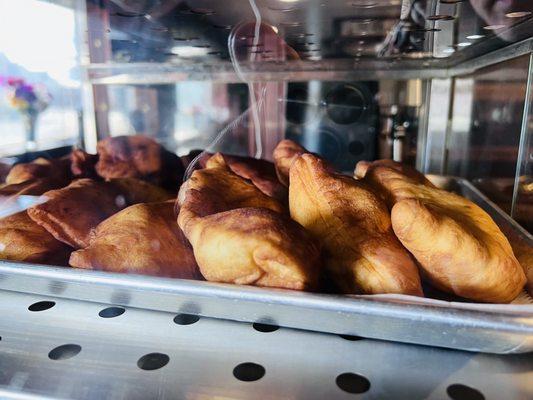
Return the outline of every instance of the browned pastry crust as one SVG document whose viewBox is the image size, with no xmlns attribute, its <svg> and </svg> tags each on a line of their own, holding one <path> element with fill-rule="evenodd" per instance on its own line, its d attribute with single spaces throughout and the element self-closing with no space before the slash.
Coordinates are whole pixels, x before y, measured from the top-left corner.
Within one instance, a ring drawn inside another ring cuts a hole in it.
<svg viewBox="0 0 533 400">
<path fill-rule="evenodd" d="M 395 169 L 385 166 L 371 166 L 364 179 L 383 194 L 392 210 L 391 215 L 393 230 L 402 243 L 418 261 L 424 276 L 430 283 L 442 290 L 462 297 L 484 302 L 506 303 L 511 301 L 520 293 L 526 281 L 524 271 L 515 257 L 508 241 L 490 216 L 479 207 L 467 199 L 449 192 L 429 186 Z"/>
<path fill-rule="evenodd" d="M 178 216 L 182 222 L 180 226 L 185 230 L 182 224 L 187 224 L 190 218 L 201 217 L 237 208 L 251 207 L 260 208 L 267 208 L 279 213 L 284 213 L 284 207 L 276 200 L 264 194 L 254 185 L 246 181 L 232 172 L 227 166 L 222 157 L 211 158 L 211 163 L 205 168 L 194 172 L 188 180 L 182 185 L 178 197 L 178 202 L 183 206 Z"/>
<path fill-rule="evenodd" d="M 241 177 L 250 181 L 265 194 L 278 200 L 285 203 L 287 198 L 287 190 L 285 186 L 281 184 L 277 177 L 274 164 L 269 161 L 247 157 L 229 155 L 217 153 L 206 162 L 207 167 L 219 162 L 220 157 L 232 172 Z"/>
<path fill-rule="evenodd" d="M 345 293 L 362 293 L 367 294 L 396 293 L 422 296 L 422 291 L 418 269 L 410 256 L 394 235 L 391 225 L 390 214 L 384 202 L 363 183 L 352 178 L 329 172 L 324 162 L 311 154 L 304 154 L 294 161 L 290 169 L 289 202 L 291 217 L 310 231 L 323 246 L 325 257 L 325 265 L 336 285 Z"/>
<path fill-rule="evenodd" d="M 169 189 L 178 190 L 184 172 L 182 163 L 178 156 L 166 150 L 154 140 L 145 136 L 119 136 L 104 139 L 98 142 L 97 149 L 99 158 L 96 164 L 96 172 L 105 179 L 122 178 L 131 177 L 146 180 L 154 184 L 163 186 Z"/>
<path fill-rule="evenodd" d="M 292 140 L 285 139 L 279 142 L 273 152 L 274 163 L 277 175 L 280 182 L 287 187 L 289 186 L 289 171 L 292 164 L 299 156 L 308 152 L 307 150 Z"/>
<path fill-rule="evenodd" d="M 313 240 L 303 228 L 281 212 L 285 209 L 279 202 L 263 193 L 256 187 L 233 173 L 225 164 L 223 158 L 218 158 L 216 165 L 212 164 L 204 169 L 195 171 L 190 178 L 182 186 L 178 198 L 181 207 L 178 219 L 178 223 L 193 246 L 195 256 L 203 276 L 208 280 L 213 281 L 297 289 L 312 289 L 317 287 L 319 251 Z"/>
<path fill-rule="evenodd" d="M 161 189 L 152 185 L 132 179 L 115 180 L 108 182 L 100 182 L 89 179 L 79 179 L 62 189 L 49 191 L 44 194 L 48 201 L 28 209 L 29 216 L 37 223 L 42 226 L 57 239 L 75 248 L 88 247 L 91 231 L 102 221 L 131 204 L 138 202 L 167 200 L 169 196 Z M 144 190 L 148 186 L 150 190 Z"/>
<path fill-rule="evenodd" d="M 139 203 L 162 202 L 171 199 L 175 199 L 176 196 L 160 187 L 144 181 L 134 178 L 123 178 L 119 179 L 113 179 L 108 182 L 120 191 L 120 194 L 124 196 L 125 202 L 128 206 Z"/>
<path fill-rule="evenodd" d="M 187 154 L 179 157 L 183 165 L 184 170 L 186 170 L 192 162 L 197 156 L 201 156 L 197 160 L 193 170 L 198 169 L 205 168 L 206 161 L 214 154 L 200 150 L 196 149 L 191 151 Z"/>
<path fill-rule="evenodd" d="M 153 203 L 138 204 L 128 207 L 100 223 L 91 236 L 90 245 L 86 248 L 73 252 L 70 258 L 70 265 L 74 267 L 115 272 L 125 272 L 188 279 L 202 279 L 193 255 L 192 248 L 177 224 L 174 209 L 174 201 Z"/>
<path fill-rule="evenodd" d="M 50 190 L 58 189 L 67 185 L 68 183 L 61 179 L 47 178 L 42 178 L 23 182 L 21 183 L 4 185 L 0 187 L 0 199 L 13 196 L 28 195 L 38 196 Z"/>
<path fill-rule="evenodd" d="M 354 177 L 358 179 L 364 178 L 369 168 L 383 167 L 387 167 L 397 171 L 404 175 L 415 182 L 423 184 L 430 187 L 435 187 L 424 175 L 414 168 L 408 165 L 401 163 L 388 159 L 380 159 L 382 160 L 371 161 L 373 162 L 365 161 L 359 161 L 356 165 L 354 172 Z"/>
<path fill-rule="evenodd" d="M 73 149 L 70 155 L 71 165 L 71 169 L 72 175 L 76 178 L 89 178 L 94 179 L 98 176 L 95 169 L 98 159 L 98 155 L 86 153 L 83 149 Z"/>
<path fill-rule="evenodd" d="M 71 249 L 61 242 L 57 240 L 43 228 L 34 222 L 28 215 L 26 211 L 23 211 L 0 219 L 0 242 L 2 245 L 0 252 L 0 259 L 44 264 L 59 265 L 68 265 L 67 262 Z"/>
<path fill-rule="evenodd" d="M 29 163 L 14 164 L 6 178 L 6 184 L 18 184 L 29 181 L 33 181 L 39 179 L 53 179 L 57 181 L 63 181 L 65 186 L 71 180 L 70 167 L 70 161 L 68 157 L 62 157 L 64 158 L 50 160 L 43 158 L 39 158 Z"/>
</svg>

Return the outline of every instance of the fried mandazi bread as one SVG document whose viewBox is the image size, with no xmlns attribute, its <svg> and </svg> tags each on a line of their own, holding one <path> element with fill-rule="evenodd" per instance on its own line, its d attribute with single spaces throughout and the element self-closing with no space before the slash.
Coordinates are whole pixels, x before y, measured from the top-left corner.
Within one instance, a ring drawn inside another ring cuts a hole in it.
<svg viewBox="0 0 533 400">
<path fill-rule="evenodd" d="M 192 248 L 177 223 L 174 208 L 174 201 L 131 205 L 99 224 L 91 236 L 89 247 L 73 252 L 70 258 L 70 265 L 74 267 L 115 272 L 125 272 L 186 279 L 202 279 L 195 261 Z"/>
<path fill-rule="evenodd" d="M 306 228 L 323 246 L 325 266 L 336 286 L 344 293 L 357 293 L 370 294 L 395 293 L 422 296 L 422 291 L 419 273 L 415 264 L 408 253 L 395 236 L 392 230 L 390 214 L 385 204 L 367 185 L 352 178 L 330 172 L 324 161 L 310 154 L 304 154 L 294 161 L 290 169 L 289 205 L 292 218 Z"/>
<path fill-rule="evenodd" d="M 372 162 L 366 161 L 359 161 L 356 165 L 354 172 L 354 177 L 357 179 L 361 179 L 365 177 L 367 172 L 370 168 L 383 167 L 387 167 L 397 171 L 409 178 L 411 180 L 425 185 L 431 187 L 435 187 L 425 176 L 414 168 L 408 165 L 388 159 L 380 159 Z"/>
<path fill-rule="evenodd" d="M 440 290 L 480 302 L 508 303 L 516 297 L 525 285 L 526 279 L 523 268 L 519 264 L 507 239 L 489 215 L 478 206 L 469 200 L 455 194 L 427 185 L 397 169 L 382 165 L 376 165 L 369 168 L 363 179 L 383 195 L 391 209 L 391 219 L 394 232 L 401 242 L 413 255 L 419 263 L 424 278 Z"/>
<path fill-rule="evenodd" d="M 3 198 L 15 196 L 27 195 L 38 196 L 50 190 L 62 188 L 68 184 L 68 183 L 62 180 L 58 180 L 53 178 L 43 178 L 39 179 L 35 179 L 15 184 L 7 184 L 0 187 L 0 203 Z"/>
<path fill-rule="evenodd" d="M 37 223 L 42 226 L 57 239 L 75 248 L 83 248 L 88 246 L 91 232 L 102 221 L 124 208 L 134 203 L 167 200 L 170 196 L 162 189 L 134 179 L 119 179 L 106 182 L 101 182 L 88 179 L 79 179 L 64 188 L 47 192 L 43 195 L 48 199 L 45 203 L 34 206 L 28 209 L 29 216 Z"/>
<path fill-rule="evenodd" d="M 185 225 L 189 218 L 206 216 L 212 214 L 237 208 L 252 207 L 267 208 L 279 213 L 285 212 L 285 208 L 275 199 L 262 193 L 256 186 L 240 177 L 231 171 L 225 162 L 224 158 L 218 155 L 212 156 L 205 168 L 194 172 L 188 180 L 183 184 L 178 196 L 179 204 L 186 203 L 180 211 L 180 217 Z"/>
<path fill-rule="evenodd" d="M 99 141 L 97 145 L 98 159 L 95 168 L 98 175 L 107 180 L 115 178 L 138 178 L 176 191 L 183 176 L 184 169 L 181 161 L 177 155 L 168 151 L 154 140 L 149 137 L 137 135 L 138 136 L 124 136 L 110 137 Z"/>
<path fill-rule="evenodd" d="M 287 189 L 278 179 L 274 164 L 269 161 L 247 157 L 230 155 L 218 153 L 206 161 L 206 166 L 218 162 L 217 159 L 221 157 L 230 170 L 237 175 L 252 182 L 255 186 L 265 194 L 278 200 L 285 203 L 287 198 Z"/>
<path fill-rule="evenodd" d="M 296 289 L 316 289 L 318 282 L 318 267 L 319 251 L 314 241 L 306 231 L 284 213 L 284 207 L 276 200 L 266 195 L 255 186 L 233 173 L 226 164 L 222 157 L 218 157 L 204 169 L 198 170 L 182 185 L 178 198 L 180 207 L 178 223 L 193 246 L 195 256 L 203 276 L 208 280 L 212 281 Z"/>
<path fill-rule="evenodd" d="M 286 139 L 279 142 L 273 152 L 273 155 L 276 172 L 279 180 L 282 184 L 288 187 L 289 185 L 289 172 L 292 164 L 299 156 L 308 152 L 307 150 L 292 140 Z"/>
<path fill-rule="evenodd" d="M 73 149 L 70 155 L 71 166 L 70 166 L 72 175 L 76 178 L 89 178 L 94 179 L 98 177 L 97 173 L 95 168 L 98 161 L 98 155 L 88 153 L 81 149 Z"/>
<path fill-rule="evenodd" d="M 58 181 L 63 181 L 65 186 L 71 180 L 70 165 L 70 160 L 67 156 L 62 158 L 49 160 L 44 158 L 39 158 L 29 163 L 21 163 L 13 166 L 6 177 L 5 183 L 9 185 L 14 184 L 18 184 L 39 179 L 52 179 Z"/>
<path fill-rule="evenodd" d="M 0 241 L 1 245 L 0 255 L 0 259 L 44 264 L 59 265 L 68 265 L 67 261 L 71 250 L 68 246 L 57 240 L 42 227 L 33 221 L 28 215 L 26 211 L 23 211 L 0 219 Z"/>
</svg>

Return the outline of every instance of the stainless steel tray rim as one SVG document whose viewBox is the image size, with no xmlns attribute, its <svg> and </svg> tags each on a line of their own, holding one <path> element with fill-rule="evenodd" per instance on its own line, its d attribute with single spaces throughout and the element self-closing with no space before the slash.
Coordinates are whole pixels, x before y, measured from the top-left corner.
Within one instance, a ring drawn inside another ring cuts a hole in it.
<svg viewBox="0 0 533 400">
<path fill-rule="evenodd" d="M 179 294 L 193 299 L 204 298 L 214 298 L 240 302 L 259 303 L 267 305 L 285 307 L 296 307 L 313 311 L 319 310 L 343 314 L 378 315 L 385 318 L 429 322 L 453 322 L 455 327 L 472 327 L 509 332 L 533 333 L 533 305 L 522 305 L 523 313 L 492 312 L 431 305 L 401 303 L 379 300 L 379 295 L 374 299 L 369 296 L 338 295 L 304 292 L 239 285 L 156 277 L 142 275 L 114 273 L 89 270 L 79 270 L 66 267 L 52 267 L 44 265 L 26 264 L 22 270 L 21 263 L 0 260 L 0 275 L 3 281 L 13 275 L 38 277 L 52 281 L 56 280 L 73 285 L 83 284 L 105 286 L 114 289 L 122 288 L 131 290 L 162 294 Z M 71 296 L 54 293 L 49 295 L 68 298 Z M 179 312 L 179 304 L 176 304 L 175 312 Z M 457 323 L 457 318 L 461 318 L 461 324 Z M 128 305 L 118 302 L 114 304 Z M 200 309 L 198 315 L 203 315 Z M 487 320 L 487 314 L 491 319 Z"/>
</svg>

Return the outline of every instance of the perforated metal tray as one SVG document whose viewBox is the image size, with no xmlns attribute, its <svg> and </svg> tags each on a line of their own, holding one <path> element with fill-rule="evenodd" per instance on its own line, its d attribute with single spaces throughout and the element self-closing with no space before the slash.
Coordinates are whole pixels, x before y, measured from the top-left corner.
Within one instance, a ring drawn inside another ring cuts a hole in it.
<svg viewBox="0 0 533 400">
<path fill-rule="evenodd" d="M 180 280 L 23 264 L 2 261 L 0 265 L 0 289 L 147 309 L 169 312 L 178 312 L 239 321 L 270 323 L 286 327 L 332 333 L 354 335 L 378 339 L 492 353 L 519 353 L 533 351 L 533 306 L 515 307 L 502 305 L 488 311 L 474 304 L 469 310 L 445 303 L 438 305 L 417 304 L 404 299 L 397 301 L 378 296 L 357 297 L 317 294 L 195 281 Z M 498 224 L 505 226 L 505 230 L 531 246 L 533 242 L 530 235 L 510 219 L 467 181 L 461 179 L 432 176 L 433 182 L 439 186 L 459 193 L 475 202 L 491 214 Z"/>
<path fill-rule="evenodd" d="M 496 356 L 357 338 L 252 324 L 125 307 L 111 308 L 106 304 L 65 299 L 54 297 L 0 291 L 0 398 L 22 400 L 66 399 L 87 400 L 153 400 L 262 399 L 322 400 L 327 399 L 468 400 L 491 399 L 524 400 L 533 398 L 533 357 L 526 355 Z"/>
</svg>

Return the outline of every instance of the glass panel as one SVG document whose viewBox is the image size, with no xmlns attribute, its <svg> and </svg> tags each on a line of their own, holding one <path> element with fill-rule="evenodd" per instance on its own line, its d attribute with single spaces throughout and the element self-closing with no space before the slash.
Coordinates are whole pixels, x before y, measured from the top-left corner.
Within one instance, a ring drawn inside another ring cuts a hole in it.
<svg viewBox="0 0 533 400">
<path fill-rule="evenodd" d="M 0 156 L 19 154 L 27 150 L 41 150 L 75 143 L 80 135 L 81 105 L 79 71 L 77 67 L 78 54 L 76 46 L 75 13 L 73 9 L 40 1 L 30 0 L 0 1 Z"/>
<path fill-rule="evenodd" d="M 259 109 L 262 151 L 261 158 L 270 159 L 275 145 L 284 137 L 297 141 L 310 150 L 320 154 L 342 171 L 352 172 L 357 161 L 381 158 L 393 158 L 414 165 L 416 156 L 418 124 L 423 82 L 419 80 L 403 81 L 384 80 L 362 82 L 330 81 L 290 82 L 286 83 L 270 82 Z M 168 85 L 95 85 L 98 100 L 96 106 L 100 139 L 107 136 L 142 134 L 154 137 L 167 148 L 182 155 L 194 149 L 204 149 L 235 154 L 256 155 L 253 117 L 245 112 L 250 105 L 248 87 L 244 84 L 229 84 L 206 81 L 191 81 Z M 216 146 L 211 146 L 218 134 L 230 126 Z"/>
<path fill-rule="evenodd" d="M 211 82 L 185 82 L 174 85 L 109 85 L 100 87 L 100 97 L 104 98 L 97 108 L 108 110 L 98 116 L 107 120 L 98 122 L 99 127 L 107 124 L 109 130 L 100 132 L 100 137 L 141 134 L 154 137 L 168 149 L 184 155 L 193 149 L 206 149 L 222 129 L 241 114 L 248 105 L 248 90 L 244 84 L 218 84 Z M 216 150 L 239 154 L 248 154 L 248 122 L 246 118 L 217 145 Z"/>
<path fill-rule="evenodd" d="M 447 139 L 447 174 L 461 176 L 470 180 L 504 210 L 510 214 L 519 147 L 529 62 L 529 56 L 524 56 L 480 70 L 475 74 L 455 79 L 451 132 Z"/>
<path fill-rule="evenodd" d="M 526 228 L 533 233 L 533 53 L 530 57 L 528 97 L 526 100 L 528 103 L 527 114 L 523 120 L 521 144 L 520 143 L 519 165 L 517 169 L 517 179 L 515 182 L 515 197 L 512 216 Z"/>
<path fill-rule="evenodd" d="M 280 0 L 255 0 L 255 13 L 248 1 L 197 0 L 188 2 L 169 0 L 154 1 L 87 0 L 87 59 L 92 68 L 90 76 L 129 79 L 129 84 L 143 80 L 143 71 L 123 68 L 126 64 L 141 63 L 164 66 L 163 73 L 170 74 L 176 70 L 193 68 L 227 72 L 231 70 L 229 41 L 241 50 L 249 50 L 249 60 L 259 61 L 262 69 L 276 71 L 276 60 L 269 42 L 254 42 L 253 34 L 236 35 L 231 41 L 233 34 L 246 23 L 253 24 L 258 16 L 290 47 L 287 70 L 295 70 L 303 67 L 296 62 L 302 60 L 327 70 L 388 70 L 392 62 L 398 68 L 420 68 L 445 66 L 483 54 L 529 37 L 531 33 L 533 0 L 511 0 L 492 2 L 483 0 L 407 1 L 402 11 L 402 0 L 375 0 L 371 1 L 321 0 L 294 1 Z M 109 68 L 104 71 L 101 64 Z"/>
</svg>

